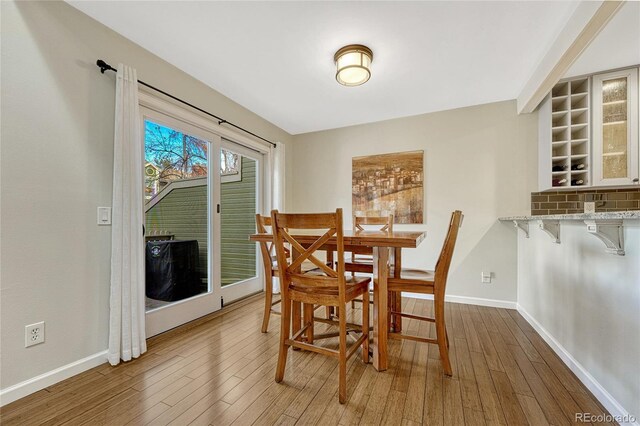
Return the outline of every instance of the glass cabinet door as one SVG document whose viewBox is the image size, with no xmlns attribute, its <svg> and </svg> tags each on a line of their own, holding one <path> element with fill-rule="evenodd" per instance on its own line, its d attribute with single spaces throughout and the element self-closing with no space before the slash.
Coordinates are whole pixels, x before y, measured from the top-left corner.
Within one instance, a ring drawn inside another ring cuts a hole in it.
<svg viewBox="0 0 640 426">
<path fill-rule="evenodd" d="M 593 104 L 594 132 L 593 136 L 594 150 L 594 185 L 623 185 L 636 183 L 638 178 L 638 69 L 631 69 L 593 76 Z"/>
</svg>

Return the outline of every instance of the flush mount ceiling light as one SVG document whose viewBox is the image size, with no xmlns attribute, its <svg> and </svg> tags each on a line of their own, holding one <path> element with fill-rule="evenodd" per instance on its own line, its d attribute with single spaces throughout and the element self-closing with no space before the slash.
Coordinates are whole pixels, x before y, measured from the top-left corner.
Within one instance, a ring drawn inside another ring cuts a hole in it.
<svg viewBox="0 0 640 426">
<path fill-rule="evenodd" d="M 353 44 L 343 47 L 335 53 L 334 58 L 337 70 L 336 75 L 336 80 L 341 84 L 347 86 L 356 86 L 361 85 L 367 82 L 371 75 L 370 68 L 373 57 L 372 50 L 365 46 Z"/>
</svg>

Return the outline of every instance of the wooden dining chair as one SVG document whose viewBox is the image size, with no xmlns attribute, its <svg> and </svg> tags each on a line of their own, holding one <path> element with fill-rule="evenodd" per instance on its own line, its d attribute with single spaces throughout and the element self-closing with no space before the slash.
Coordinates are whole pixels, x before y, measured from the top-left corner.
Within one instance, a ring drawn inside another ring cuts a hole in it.
<svg viewBox="0 0 640 426">
<path fill-rule="evenodd" d="M 445 321 L 445 292 L 449 270 L 459 229 L 462 223 L 463 215 L 461 211 L 456 210 L 452 214 L 447 234 L 434 271 L 430 271 L 414 269 L 403 269 L 394 277 L 392 273 L 388 280 L 388 290 L 396 295 L 395 311 L 392 307 L 389 314 L 418 320 L 434 322 L 436 329 L 436 339 L 432 339 L 399 333 L 389 333 L 390 338 L 408 339 L 438 345 L 443 368 L 446 375 L 451 376 L 452 372 L 448 349 L 449 345 Z M 408 292 L 434 295 L 434 308 L 435 314 L 433 318 L 414 315 L 401 312 L 401 292 Z"/>
<path fill-rule="evenodd" d="M 259 242 L 263 262 L 265 281 L 265 304 L 262 324 L 261 329 L 263 333 L 267 332 L 271 314 L 281 315 L 280 313 L 272 308 L 281 302 L 281 300 L 273 301 L 273 278 L 278 277 L 279 272 L 277 266 L 276 255 L 274 250 L 273 243 Z M 258 233 L 268 233 L 267 227 L 271 227 L 271 217 L 267 216 L 262 216 L 256 213 L 256 228 Z M 288 259 L 290 252 L 287 248 L 285 252 Z"/>
<path fill-rule="evenodd" d="M 272 211 L 272 225 L 281 287 L 282 313 L 279 355 L 276 372 L 276 383 L 283 380 L 289 346 L 307 350 L 337 358 L 339 363 L 339 403 L 346 403 L 346 367 L 348 359 L 362 346 L 362 361 L 368 364 L 369 354 L 369 284 L 372 278 L 345 276 L 342 209 L 337 209 L 335 213 L 303 214 L 289 214 Z M 314 320 L 313 313 L 315 305 L 337 307 L 340 313 L 337 323 L 338 327 L 339 349 L 335 350 L 313 344 L 314 338 Z M 361 327 L 351 324 L 348 330 L 346 311 L 347 303 L 360 295 L 364 298 Z M 316 257 L 316 252 L 323 249 L 328 240 L 335 236 L 338 257 L 336 263 L 327 264 Z M 299 243 L 293 235 L 293 231 L 307 229 L 327 231 L 314 242 L 305 246 Z M 300 303 L 304 304 L 304 319 L 302 328 L 297 320 L 291 321 L 293 304 L 298 307 Z M 356 331 L 361 334 L 351 346 L 347 348 L 347 333 Z M 303 272 L 301 266 L 306 260 L 317 266 L 314 270 Z M 292 254 L 291 261 L 286 260 L 285 243 L 290 244 Z"/>
<path fill-rule="evenodd" d="M 364 247 L 359 251 L 353 251 L 348 254 L 344 269 L 352 274 L 359 273 L 373 274 L 373 257 L 371 248 Z M 392 214 L 385 216 L 372 216 L 370 217 L 353 215 L 353 232 L 364 231 L 371 228 L 365 228 L 365 226 L 375 226 L 377 231 L 385 231 L 392 232 L 394 218 Z M 363 302 L 359 299 L 354 299 L 351 303 L 351 307 L 354 308 L 356 302 Z"/>
<path fill-rule="evenodd" d="M 363 247 L 361 251 L 353 251 L 348 254 L 348 259 L 345 263 L 345 269 L 347 272 L 358 273 L 364 273 L 373 274 L 373 262 L 372 249 Z M 376 226 L 376 230 L 392 232 L 393 230 L 393 215 L 391 214 L 387 216 L 366 217 L 364 216 L 353 216 L 353 231 L 355 232 L 364 231 L 371 228 L 365 228 L 365 226 Z"/>
</svg>

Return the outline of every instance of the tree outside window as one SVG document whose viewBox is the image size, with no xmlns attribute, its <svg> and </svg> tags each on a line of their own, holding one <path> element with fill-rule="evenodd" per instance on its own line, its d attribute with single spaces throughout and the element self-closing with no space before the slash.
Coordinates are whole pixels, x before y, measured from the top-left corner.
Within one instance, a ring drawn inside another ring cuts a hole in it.
<svg viewBox="0 0 640 426">
<path fill-rule="evenodd" d="M 208 176 L 208 142 L 198 138 L 149 121 L 145 121 L 145 196 L 147 200 L 151 199 L 172 181 L 201 178 Z M 239 155 L 229 151 L 221 150 L 220 165 L 220 172 L 222 176 L 239 174 Z"/>
</svg>

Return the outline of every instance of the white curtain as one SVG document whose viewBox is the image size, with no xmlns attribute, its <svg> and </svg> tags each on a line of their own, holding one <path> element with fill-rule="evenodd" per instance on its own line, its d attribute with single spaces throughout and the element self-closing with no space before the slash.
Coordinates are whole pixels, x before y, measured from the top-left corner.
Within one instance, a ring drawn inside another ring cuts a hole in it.
<svg viewBox="0 0 640 426">
<path fill-rule="evenodd" d="M 272 185 L 272 209 L 277 209 L 282 212 L 285 208 L 285 145 L 280 142 L 276 142 L 276 147 L 272 146 L 271 150 L 273 162 Z"/>
<path fill-rule="evenodd" d="M 138 98 L 138 85 L 135 69 L 119 64 L 116 79 L 116 93 L 113 182 L 110 316 L 108 359 L 111 365 L 117 365 L 121 360 L 128 361 L 146 352 L 145 327 L 145 296 L 143 216 L 143 172 L 141 128 Z"/>
<path fill-rule="evenodd" d="M 272 199 L 271 201 L 272 209 L 277 209 L 281 212 L 285 210 L 285 145 L 280 142 L 276 142 L 276 147 L 271 146 L 272 170 Z M 277 276 L 272 278 L 273 293 L 276 294 L 280 292 L 279 280 Z"/>
</svg>

